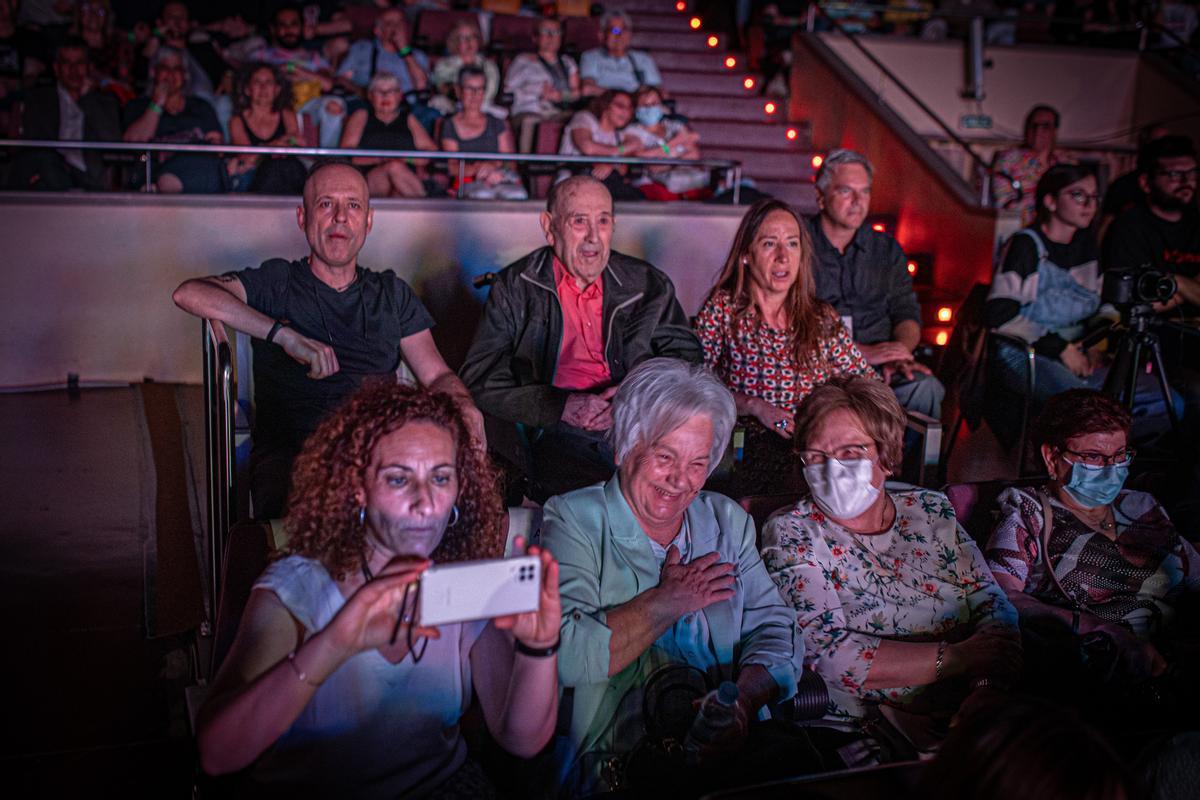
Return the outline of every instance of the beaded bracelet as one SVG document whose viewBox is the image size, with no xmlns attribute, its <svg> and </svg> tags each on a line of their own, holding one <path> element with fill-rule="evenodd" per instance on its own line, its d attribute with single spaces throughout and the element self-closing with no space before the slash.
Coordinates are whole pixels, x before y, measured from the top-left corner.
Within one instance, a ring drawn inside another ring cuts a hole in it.
<svg viewBox="0 0 1200 800">
<path fill-rule="evenodd" d="M 944 640 L 938 643 L 937 653 L 935 661 L 935 677 L 937 681 L 941 681 L 944 676 L 943 672 L 944 656 L 948 645 Z"/>
</svg>

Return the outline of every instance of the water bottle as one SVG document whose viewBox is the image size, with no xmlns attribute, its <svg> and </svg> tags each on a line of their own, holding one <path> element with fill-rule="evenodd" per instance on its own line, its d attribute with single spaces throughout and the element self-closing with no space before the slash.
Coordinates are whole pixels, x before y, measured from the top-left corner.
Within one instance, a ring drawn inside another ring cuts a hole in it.
<svg viewBox="0 0 1200 800">
<path fill-rule="evenodd" d="M 701 758 L 701 750 L 725 731 L 735 724 L 736 714 L 735 708 L 739 695 L 739 689 L 734 682 L 724 681 L 704 698 L 698 713 L 685 739 L 684 746 L 686 762 L 692 766 L 699 765 Z"/>
</svg>

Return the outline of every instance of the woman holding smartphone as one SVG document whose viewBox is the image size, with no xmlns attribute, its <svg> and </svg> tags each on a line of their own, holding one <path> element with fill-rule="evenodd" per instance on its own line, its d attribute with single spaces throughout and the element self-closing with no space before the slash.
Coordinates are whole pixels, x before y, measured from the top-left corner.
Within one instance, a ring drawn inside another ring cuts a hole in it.
<svg viewBox="0 0 1200 800">
<path fill-rule="evenodd" d="M 550 740 L 557 712 L 557 649 L 561 617 L 557 565 L 548 552 L 529 547 L 541 560 L 542 583 L 538 611 L 481 621 L 422 628 L 413 621 L 416 582 L 430 563 L 498 558 L 504 548 L 503 511 L 493 470 L 450 397 L 392 383 L 367 386 L 320 426 L 296 461 L 287 527 L 290 538 L 285 557 L 274 562 L 256 583 L 231 650 L 197 719 L 197 738 L 203 770 L 214 775 L 247 769 L 252 792 L 298 791 L 305 795 L 360 797 L 490 797 L 492 792 L 480 768 L 468 759 L 458 722 L 476 692 L 491 736 L 510 753 L 530 758 Z"/>
</svg>

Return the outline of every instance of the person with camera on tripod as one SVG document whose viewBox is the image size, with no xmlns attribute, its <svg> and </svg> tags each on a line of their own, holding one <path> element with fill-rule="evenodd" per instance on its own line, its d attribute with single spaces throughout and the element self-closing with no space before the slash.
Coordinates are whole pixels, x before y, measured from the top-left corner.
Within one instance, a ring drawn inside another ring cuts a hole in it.
<svg viewBox="0 0 1200 800">
<path fill-rule="evenodd" d="M 1072 388 L 1101 388 L 1108 370 L 1100 364 L 1099 349 L 1087 346 L 1084 336 L 1090 323 L 1115 320 L 1116 314 L 1101 306 L 1101 276 L 1096 243 L 1090 227 L 1098 211 L 1100 198 L 1093 168 L 1085 164 L 1061 164 L 1051 167 L 1038 182 L 1036 192 L 1037 223 L 1012 235 L 996 271 L 985 310 L 986 322 L 992 330 L 1033 345 L 1035 383 L 1030 401 L 1031 413 L 1036 413 L 1051 396 Z M 990 353 L 989 373 L 1006 395 L 1026 395 L 1027 349 L 999 339 Z M 1135 399 L 1135 441 L 1163 433 L 1168 427 L 1167 407 L 1155 382 L 1141 374 Z M 1021 404 L 995 402 L 988 422 L 1005 445 L 1016 439 L 1019 422 L 1005 412 Z"/>
</svg>

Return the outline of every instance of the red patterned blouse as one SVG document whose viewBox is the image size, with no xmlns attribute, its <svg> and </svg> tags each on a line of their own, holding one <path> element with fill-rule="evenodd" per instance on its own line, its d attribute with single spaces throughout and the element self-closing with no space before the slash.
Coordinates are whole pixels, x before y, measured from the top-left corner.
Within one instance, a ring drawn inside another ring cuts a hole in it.
<svg viewBox="0 0 1200 800">
<path fill-rule="evenodd" d="M 732 298 L 727 290 L 718 290 L 705 304 L 695 321 L 696 332 L 705 350 L 705 363 L 732 391 L 763 399 L 777 407 L 794 413 L 799 403 L 814 389 L 835 376 L 847 374 L 876 375 L 840 321 L 836 321 L 833 334 L 819 340 L 817 365 L 798 369 L 793 362 L 788 331 L 771 328 L 752 317 L 735 326 Z"/>
</svg>

